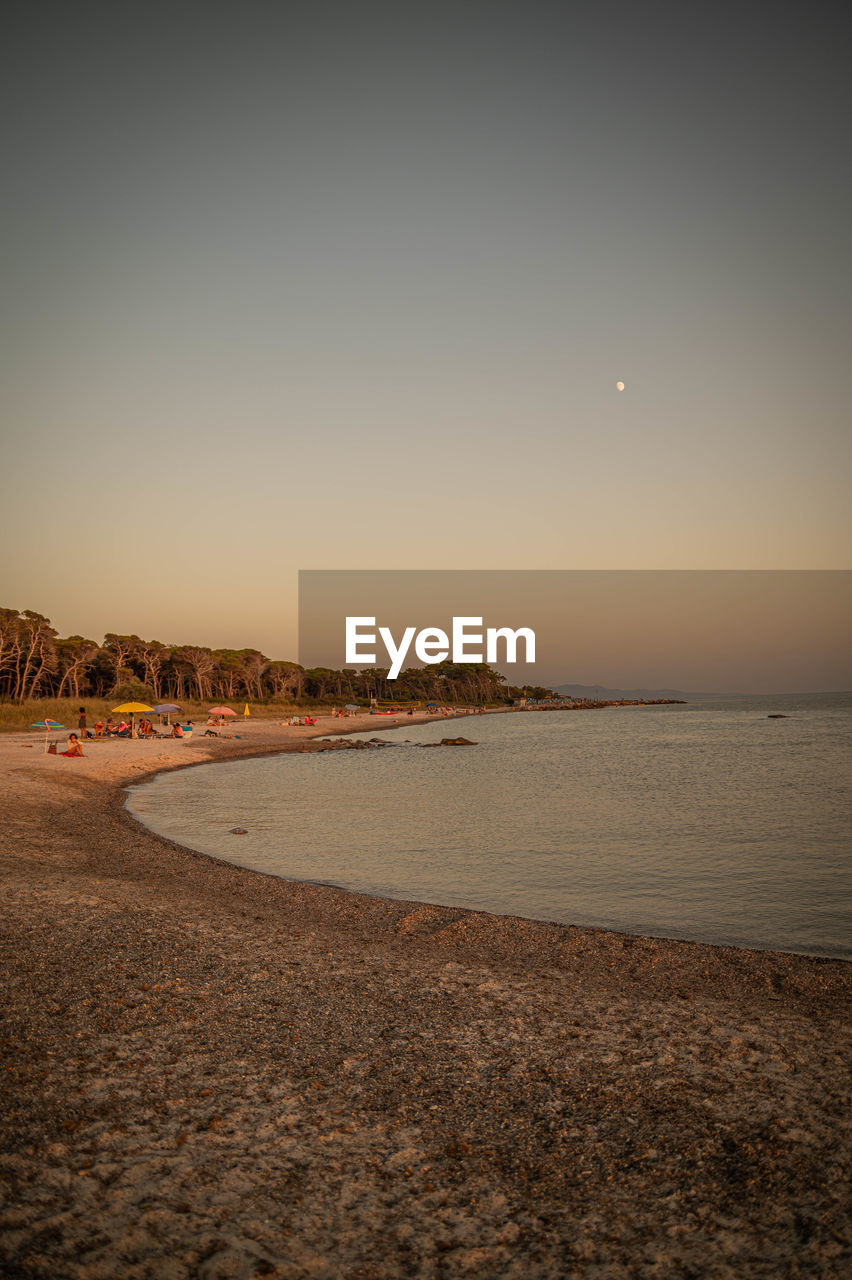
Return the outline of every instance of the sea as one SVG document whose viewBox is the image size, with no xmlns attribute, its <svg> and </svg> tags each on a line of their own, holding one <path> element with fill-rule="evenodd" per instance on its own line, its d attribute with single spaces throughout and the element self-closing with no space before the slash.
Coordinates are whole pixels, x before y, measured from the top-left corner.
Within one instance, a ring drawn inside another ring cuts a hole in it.
<svg viewBox="0 0 852 1280">
<path fill-rule="evenodd" d="M 376 750 L 277 755 L 165 772 L 129 791 L 128 810 L 151 830 L 205 854 L 278 877 L 340 886 L 355 892 L 629 933 L 852 959 L 852 693 L 704 698 L 681 704 L 471 716 L 389 731 L 379 718 L 368 733 L 394 744 Z M 459 734 L 474 740 L 476 746 L 421 748 Z"/>
</svg>

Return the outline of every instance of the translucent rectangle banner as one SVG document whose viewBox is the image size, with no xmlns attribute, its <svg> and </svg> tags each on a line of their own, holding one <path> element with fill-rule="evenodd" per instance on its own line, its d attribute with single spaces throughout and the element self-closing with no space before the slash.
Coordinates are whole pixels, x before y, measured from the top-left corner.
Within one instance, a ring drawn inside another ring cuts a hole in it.
<svg viewBox="0 0 852 1280">
<path fill-rule="evenodd" d="M 299 663 L 309 669 L 377 668 L 392 678 L 407 669 L 443 662 L 490 665 L 511 685 L 612 687 L 617 689 L 719 693 L 836 691 L 852 689 L 852 571 L 359 570 L 302 570 L 299 576 Z"/>
</svg>

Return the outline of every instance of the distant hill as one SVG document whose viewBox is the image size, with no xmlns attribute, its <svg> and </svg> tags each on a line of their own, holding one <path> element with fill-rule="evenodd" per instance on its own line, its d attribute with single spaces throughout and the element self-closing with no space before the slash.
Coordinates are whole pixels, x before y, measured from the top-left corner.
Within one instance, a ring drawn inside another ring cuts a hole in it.
<svg viewBox="0 0 852 1280">
<path fill-rule="evenodd" d="M 715 696 L 705 693 L 689 692 L 673 689 L 621 689 L 602 686 L 588 686 L 576 684 L 565 684 L 560 686 L 554 686 L 556 692 L 561 694 L 579 699 L 604 700 L 633 699 L 679 698 L 688 699 Z"/>
</svg>

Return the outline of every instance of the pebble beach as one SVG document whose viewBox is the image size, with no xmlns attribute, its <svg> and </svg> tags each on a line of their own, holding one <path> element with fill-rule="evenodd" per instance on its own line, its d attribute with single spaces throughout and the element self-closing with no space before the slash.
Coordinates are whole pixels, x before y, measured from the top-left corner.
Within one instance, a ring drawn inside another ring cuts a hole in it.
<svg viewBox="0 0 852 1280">
<path fill-rule="evenodd" d="M 211 740 L 87 743 L 82 761 L 46 755 L 34 736 L 12 732 L 0 738 L 3 882 L 2 1138 L 0 1142 L 0 1274 L 88 1280 L 250 1280 L 391 1280 L 396 1277 L 639 1278 L 643 1280 L 846 1277 L 852 1269 L 850 1198 L 850 1066 L 852 967 L 845 962 L 616 934 L 361 895 L 264 876 L 185 850 L 143 829 L 125 813 L 123 787 L 162 769 L 251 754 L 322 749 L 315 736 L 340 732 L 341 722 L 322 719 L 310 730 L 256 722 Z M 393 727 L 365 717 L 344 726 L 365 736 Z"/>
</svg>

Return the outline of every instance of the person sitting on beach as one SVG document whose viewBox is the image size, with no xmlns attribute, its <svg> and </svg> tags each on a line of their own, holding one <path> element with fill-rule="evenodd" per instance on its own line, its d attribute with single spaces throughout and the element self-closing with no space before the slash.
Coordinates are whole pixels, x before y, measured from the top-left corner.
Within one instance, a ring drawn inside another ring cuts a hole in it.
<svg viewBox="0 0 852 1280">
<path fill-rule="evenodd" d="M 184 735 L 183 729 L 180 723 L 176 722 L 172 728 L 172 732 L 171 736 L 174 738 L 182 738 Z"/>
<path fill-rule="evenodd" d="M 95 737 L 99 739 L 104 736 L 104 724 L 99 718 L 95 725 Z"/>
<path fill-rule="evenodd" d="M 109 716 L 104 727 L 104 734 L 107 736 L 114 736 L 116 729 L 111 716 Z"/>
<path fill-rule="evenodd" d="M 72 732 L 69 736 L 67 749 L 60 754 L 66 757 L 83 757 L 82 745 L 78 738 L 77 734 Z"/>
<path fill-rule="evenodd" d="M 115 736 L 123 737 L 127 737 L 131 736 L 131 731 L 130 726 L 126 721 L 121 721 L 118 726 L 117 730 L 115 732 Z"/>
</svg>

